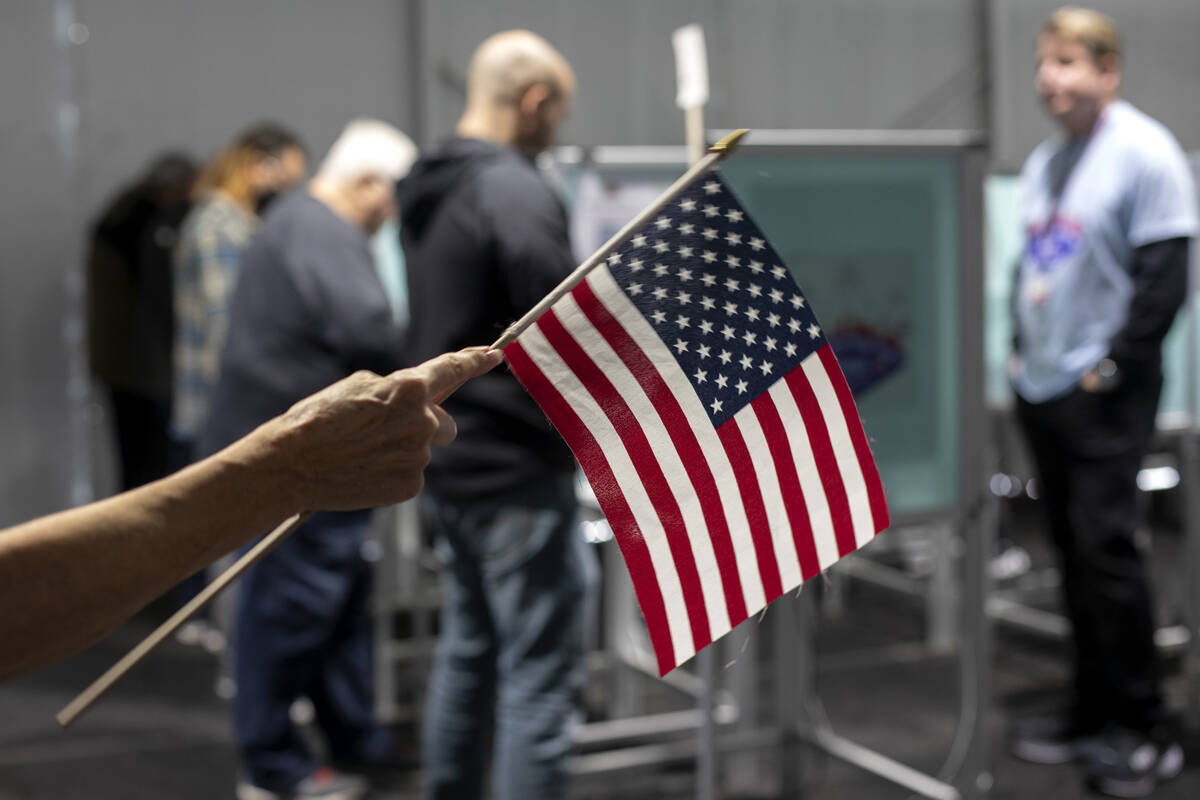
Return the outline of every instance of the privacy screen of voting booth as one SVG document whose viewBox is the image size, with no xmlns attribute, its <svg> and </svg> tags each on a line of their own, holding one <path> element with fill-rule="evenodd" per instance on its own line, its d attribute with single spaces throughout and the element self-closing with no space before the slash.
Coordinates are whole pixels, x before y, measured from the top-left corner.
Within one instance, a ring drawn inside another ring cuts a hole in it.
<svg viewBox="0 0 1200 800">
<path fill-rule="evenodd" d="M 962 762 L 959 778 L 968 786 L 986 772 L 987 734 L 980 726 L 990 664 L 983 600 L 986 524 L 976 512 L 986 494 L 986 414 L 983 398 L 983 147 L 970 131 L 754 131 L 721 168 L 724 178 L 796 277 L 832 345 L 852 390 L 883 479 L 894 527 L 923 535 L 936 530 L 931 542 L 942 551 L 942 580 L 929 580 L 915 591 L 929 594 L 931 640 L 948 641 L 960 651 L 961 715 L 954 748 Z M 571 212 L 573 241 L 580 261 L 592 253 L 686 169 L 684 149 L 643 147 L 561 152 L 556 168 Z M 756 705 L 748 698 L 766 674 L 787 676 L 771 708 L 777 725 L 789 726 L 805 715 L 780 698 L 811 696 L 816 692 L 806 677 L 812 644 L 782 609 L 775 609 L 770 636 L 746 638 L 752 649 L 736 653 L 721 678 L 748 716 Z M 886 761 L 850 742 L 810 719 L 810 732 L 821 729 L 816 745 L 903 786 L 934 785 L 947 796 L 965 796 L 936 779 Z M 962 533 L 962 547 L 947 546 L 955 531 Z M 767 637 L 771 642 L 754 658 L 753 649 Z M 878 538 L 899 542 L 897 531 Z M 956 568 L 951 552 L 963 555 Z"/>
<path fill-rule="evenodd" d="M 983 436 L 982 407 L 973 397 L 979 393 L 981 317 L 967 311 L 979 305 L 982 269 L 966 258 L 983 227 L 979 203 L 968 200 L 983 182 L 969 142 L 842 144 L 802 141 L 755 146 L 756 135 L 721 167 L 726 179 L 777 249 L 817 311 L 854 394 L 896 518 L 944 514 L 960 507 L 969 491 L 967 473 L 978 483 L 979 470 L 970 470 L 964 459 L 978 453 L 978 447 L 967 450 L 966 439 Z M 581 257 L 598 247 L 683 170 L 682 153 L 670 148 L 598 148 L 591 161 L 567 166 L 562 177 L 573 216 L 573 239 Z"/>
</svg>

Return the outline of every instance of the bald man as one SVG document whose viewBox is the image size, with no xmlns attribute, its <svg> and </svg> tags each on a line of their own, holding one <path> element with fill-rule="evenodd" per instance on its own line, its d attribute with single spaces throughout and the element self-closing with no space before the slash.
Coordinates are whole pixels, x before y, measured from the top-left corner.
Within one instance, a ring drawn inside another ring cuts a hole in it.
<svg viewBox="0 0 1200 800">
<path fill-rule="evenodd" d="M 424 737 L 430 798 L 482 798 L 489 741 L 493 743 L 493 796 L 499 800 L 553 800 L 564 796 L 568 728 L 582 669 L 585 586 L 590 580 L 589 554 L 576 528 L 572 454 L 510 372 L 502 371 L 465 386 L 446 406 L 460 427 L 456 444 L 438 453 L 428 469 L 423 504 L 445 572 L 442 629 L 431 686 Z M 574 91 L 574 77 L 565 59 L 546 41 L 528 31 L 508 31 L 485 40 L 470 61 L 467 104 L 454 136 L 419 161 L 397 190 L 412 312 L 407 341 L 407 359 L 414 364 L 456 342 L 491 343 L 508 323 L 532 307 L 573 269 L 563 206 L 532 165 L 531 157 L 551 143 Z"/>
</svg>

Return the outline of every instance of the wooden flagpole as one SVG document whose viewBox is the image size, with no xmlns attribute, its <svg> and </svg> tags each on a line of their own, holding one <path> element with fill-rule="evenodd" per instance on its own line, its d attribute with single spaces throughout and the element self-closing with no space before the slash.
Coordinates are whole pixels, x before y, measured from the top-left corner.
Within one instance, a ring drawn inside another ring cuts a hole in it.
<svg viewBox="0 0 1200 800">
<path fill-rule="evenodd" d="M 708 98 L 708 71 L 703 29 L 696 23 L 675 30 L 672 38 L 676 59 L 677 87 L 677 105 L 685 112 L 685 139 L 689 163 L 697 164 L 703 161 L 705 140 L 704 108 Z M 696 662 L 703 689 L 697 699 L 697 708 L 702 720 L 697 736 L 697 747 L 695 771 L 697 800 L 713 800 L 719 793 L 720 772 L 718 758 L 716 721 L 714 717 L 717 680 L 717 642 L 713 642 L 697 654 Z"/>
<path fill-rule="evenodd" d="M 491 345 L 491 349 L 501 349 L 513 341 L 540 316 L 584 279 L 589 272 L 601 262 L 634 231 L 638 229 L 683 191 L 694 179 L 730 154 L 749 129 L 737 129 L 711 147 L 706 155 L 697 162 L 654 201 L 622 228 L 569 275 L 539 303 L 513 324 Z"/>
<path fill-rule="evenodd" d="M 110 668 L 59 712 L 56 717 L 61 726 L 67 727 L 109 690 L 119 680 L 200 609 L 236 580 L 311 516 L 309 512 L 294 515 L 278 526 L 209 585 Z"/>
</svg>

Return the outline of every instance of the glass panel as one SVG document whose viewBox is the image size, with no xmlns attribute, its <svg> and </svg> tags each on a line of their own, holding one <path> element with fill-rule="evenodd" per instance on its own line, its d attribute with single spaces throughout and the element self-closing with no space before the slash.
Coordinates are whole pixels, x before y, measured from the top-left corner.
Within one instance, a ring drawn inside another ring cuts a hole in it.
<svg viewBox="0 0 1200 800">
<path fill-rule="evenodd" d="M 828 333 L 852 385 L 895 514 L 939 511 L 955 507 L 958 501 L 958 283 L 959 222 L 958 171 L 955 156 L 820 156 L 810 153 L 760 155 L 747 148 L 723 167 L 726 178 L 796 275 Z M 633 166 L 568 166 L 557 174 L 572 215 L 572 232 L 578 255 L 582 260 L 683 172 L 683 164 L 650 164 Z"/>
<path fill-rule="evenodd" d="M 865 428 L 877 459 L 893 513 L 931 512 L 955 507 L 958 501 L 959 215 L 958 170 L 955 155 L 879 155 L 757 154 L 746 148 L 724 166 L 725 176 L 796 276 L 826 330 L 853 387 Z"/>
<path fill-rule="evenodd" d="M 671 185 L 686 169 L 686 163 L 628 166 L 573 165 L 562 170 L 558 176 L 567 205 L 571 212 L 571 238 L 577 261 L 582 262 Z"/>
<path fill-rule="evenodd" d="M 1013 397 L 1007 374 L 1007 362 L 1012 350 L 1012 322 L 1009 304 L 1014 271 L 1024 244 L 1022 225 L 1020 221 L 1018 181 L 1016 177 L 992 175 L 985 180 L 985 266 L 984 297 L 985 399 L 990 408 L 1011 408 Z"/>
</svg>

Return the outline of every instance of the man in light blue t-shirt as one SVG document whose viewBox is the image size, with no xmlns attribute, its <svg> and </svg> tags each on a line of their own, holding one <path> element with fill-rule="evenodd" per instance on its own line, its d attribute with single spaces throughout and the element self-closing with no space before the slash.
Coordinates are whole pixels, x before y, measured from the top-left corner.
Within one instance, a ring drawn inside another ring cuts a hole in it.
<svg viewBox="0 0 1200 800">
<path fill-rule="evenodd" d="M 1182 769 L 1182 750 L 1164 730 L 1151 601 L 1143 560 L 1133 537 L 1139 523 L 1136 476 L 1152 433 L 1161 385 L 1161 344 L 1186 293 L 1189 243 L 1198 230 L 1195 189 L 1181 148 L 1166 128 L 1117 96 L 1120 83 L 1120 41 L 1111 19 L 1090 10 L 1065 8 L 1055 13 L 1043 26 L 1038 41 L 1037 89 L 1043 104 L 1063 132 L 1032 152 L 1021 174 L 1026 242 L 1013 295 L 1016 337 L 1012 371 L 1019 418 L 1038 469 L 1049 525 L 1061 563 L 1065 605 L 1073 626 L 1074 684 L 1070 707 L 1062 716 L 1022 721 L 1013 727 L 1012 750 L 1017 756 L 1045 764 L 1083 759 L 1091 787 L 1122 798 L 1143 796 Z"/>
</svg>

